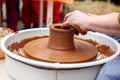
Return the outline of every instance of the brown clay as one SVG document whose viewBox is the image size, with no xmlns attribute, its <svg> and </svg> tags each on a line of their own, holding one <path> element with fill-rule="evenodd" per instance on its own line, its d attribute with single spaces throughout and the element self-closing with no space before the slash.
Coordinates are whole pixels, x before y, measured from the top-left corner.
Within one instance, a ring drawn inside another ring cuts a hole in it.
<svg viewBox="0 0 120 80">
<path fill-rule="evenodd" d="M 108 46 L 95 41 L 91 39 L 89 39 L 74 37 L 73 32 L 73 30 L 69 28 L 63 29 L 60 28 L 61 25 L 59 24 L 53 24 L 55 25 L 51 25 L 50 30 L 50 36 L 44 36 L 46 35 L 40 36 L 35 36 L 21 40 L 20 42 L 15 42 L 7 47 L 11 51 L 19 56 L 32 59 L 34 60 L 38 60 L 42 61 L 51 62 L 70 63 L 85 62 L 100 60 L 108 57 L 114 54 L 114 51 Z"/>
<path fill-rule="evenodd" d="M 25 43 L 24 50 L 27 55 L 28 56 L 34 59 L 46 61 L 53 62 L 71 63 L 76 62 L 81 62 L 89 60 L 95 57 L 96 57 L 97 53 L 98 53 L 96 47 L 91 44 L 87 42 L 76 39 L 74 39 L 74 33 L 72 28 L 66 29 L 61 29 L 60 26 L 62 25 L 58 24 L 55 24 L 50 26 L 50 36 L 48 37 L 46 37 L 38 39 L 31 41 L 26 44 Z"/>
<path fill-rule="evenodd" d="M 0 59 L 4 59 L 5 55 L 4 57 L 4 53 L 1 49 L 0 47 Z"/>
<path fill-rule="evenodd" d="M 2 38 L 9 34 L 14 32 L 13 31 L 13 30 L 10 29 L 5 27 L 0 27 L 0 40 L 4 39 Z M 4 59 L 5 56 L 3 51 L 2 51 L 0 47 L 0 59 Z"/>
</svg>

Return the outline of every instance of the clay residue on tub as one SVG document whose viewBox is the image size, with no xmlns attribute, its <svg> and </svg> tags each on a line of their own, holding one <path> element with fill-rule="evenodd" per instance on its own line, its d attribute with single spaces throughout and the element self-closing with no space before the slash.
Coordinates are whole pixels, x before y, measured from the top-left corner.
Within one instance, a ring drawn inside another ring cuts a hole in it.
<svg viewBox="0 0 120 80">
<path fill-rule="evenodd" d="M 16 42 L 12 44 L 9 46 L 8 47 L 9 50 L 12 51 L 20 49 L 18 48 L 23 48 L 25 44 L 33 40 L 45 37 L 49 37 L 47 36 L 34 36 L 36 37 L 27 38 L 23 40 L 19 41 L 21 42 Z"/>
<path fill-rule="evenodd" d="M 95 59 L 91 60 L 93 61 L 103 59 L 108 57 L 112 55 L 113 53 L 114 55 L 114 51 L 108 46 L 100 43 L 91 39 L 87 39 L 75 37 L 75 39 L 82 40 L 88 42 L 96 47 L 98 51 L 98 53 Z M 19 41 L 21 42 L 16 42 L 8 46 L 8 49 L 19 56 L 26 57 L 27 58 L 31 58 L 27 56 L 24 51 L 23 48 L 25 44 L 33 40 L 40 39 L 41 38 L 50 37 L 48 36 L 36 36 L 34 37 L 26 38 L 26 39 Z"/>
<path fill-rule="evenodd" d="M 87 42 L 88 42 L 92 44 L 97 48 L 98 52 L 101 52 L 99 53 L 104 54 L 108 56 L 110 56 L 115 52 L 110 48 L 111 47 L 104 44 L 102 44 L 98 42 L 91 39 L 78 38 L 76 38 Z"/>
</svg>

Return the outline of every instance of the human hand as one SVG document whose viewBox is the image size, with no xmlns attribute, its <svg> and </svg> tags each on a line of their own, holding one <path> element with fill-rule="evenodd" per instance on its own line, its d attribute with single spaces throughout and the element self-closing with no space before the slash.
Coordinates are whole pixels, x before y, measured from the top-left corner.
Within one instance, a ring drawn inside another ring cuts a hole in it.
<svg viewBox="0 0 120 80">
<path fill-rule="evenodd" d="M 89 24 L 89 17 L 91 14 L 84 13 L 77 10 L 74 11 L 69 13 L 65 15 L 64 20 L 62 27 L 62 28 L 71 27 L 74 29 L 75 29 L 75 34 L 81 33 L 82 34 L 86 34 L 88 30 L 87 28 Z"/>
<path fill-rule="evenodd" d="M 78 33 L 85 34 L 89 31 L 98 32 L 110 34 L 115 35 L 120 35 L 120 23 L 118 21 L 118 17 L 120 13 L 118 12 L 114 12 L 102 15 L 98 15 L 87 13 L 82 12 L 77 10 L 74 11 L 69 13 L 65 15 L 63 24 L 62 24 L 61 28 L 72 27 L 76 32 L 77 30 L 77 35 Z"/>
</svg>

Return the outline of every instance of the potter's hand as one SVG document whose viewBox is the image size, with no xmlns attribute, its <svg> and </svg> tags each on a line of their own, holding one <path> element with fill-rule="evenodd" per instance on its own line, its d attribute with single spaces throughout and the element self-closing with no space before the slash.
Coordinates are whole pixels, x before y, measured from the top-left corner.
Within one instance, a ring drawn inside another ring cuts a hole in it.
<svg viewBox="0 0 120 80">
<path fill-rule="evenodd" d="M 89 22 L 88 24 L 89 20 L 89 14 L 84 13 L 77 10 L 74 11 L 69 13 L 65 15 L 64 20 L 62 27 L 62 28 L 71 27 L 75 29 L 75 34 L 77 31 L 77 35 L 78 33 L 85 34 L 86 34 L 88 30 L 87 29 Z"/>
<path fill-rule="evenodd" d="M 118 21 L 118 20 L 120 13 L 120 12 L 114 12 L 103 15 L 98 15 L 87 13 L 81 12 L 77 10 L 74 11 L 69 13 L 65 15 L 64 21 L 62 27 L 63 28 L 67 27 L 71 27 L 77 31 L 82 34 L 86 34 L 88 30 L 89 31 L 98 32 L 110 34 L 115 35 L 120 35 L 120 21 Z"/>
</svg>

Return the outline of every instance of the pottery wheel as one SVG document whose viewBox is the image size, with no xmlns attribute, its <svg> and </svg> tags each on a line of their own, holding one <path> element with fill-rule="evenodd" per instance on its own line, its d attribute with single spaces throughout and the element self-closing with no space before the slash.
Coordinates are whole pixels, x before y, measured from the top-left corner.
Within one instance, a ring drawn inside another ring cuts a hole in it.
<svg viewBox="0 0 120 80">
<path fill-rule="evenodd" d="M 49 37 L 45 37 L 43 38 L 37 39 L 29 42 L 24 46 L 24 50 L 26 54 L 30 57 L 34 59 L 39 60 L 50 62 L 56 62 L 67 63 L 71 63 L 80 62 L 87 61 L 91 59 L 96 57 L 97 53 L 97 49 L 91 44 L 87 42 L 76 39 L 74 40 L 75 44 L 75 48 L 68 50 L 62 50 L 50 48 L 47 44 L 48 44 Z"/>
</svg>

